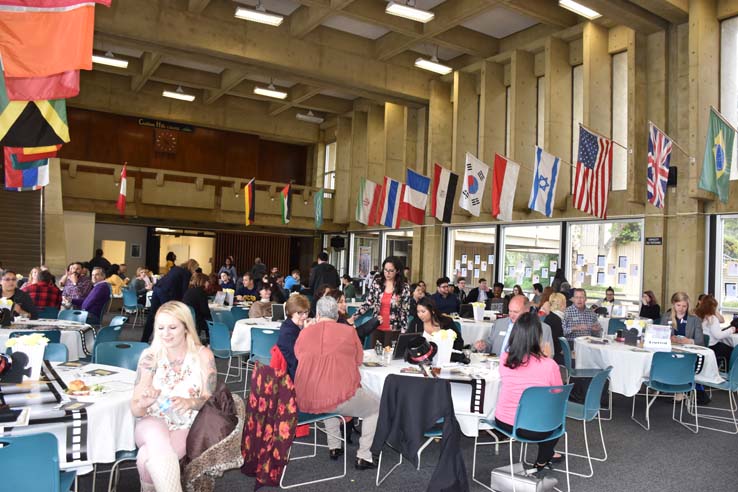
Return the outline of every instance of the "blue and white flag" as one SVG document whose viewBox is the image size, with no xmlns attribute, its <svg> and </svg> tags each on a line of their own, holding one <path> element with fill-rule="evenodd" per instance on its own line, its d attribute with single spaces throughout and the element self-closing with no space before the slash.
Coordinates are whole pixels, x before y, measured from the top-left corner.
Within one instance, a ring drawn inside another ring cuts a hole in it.
<svg viewBox="0 0 738 492">
<path fill-rule="evenodd" d="M 379 216 L 379 223 L 390 228 L 398 228 L 400 221 L 399 211 L 405 186 L 404 184 L 385 176 L 384 180 L 383 193 L 380 203 Z"/>
<path fill-rule="evenodd" d="M 546 152 L 541 148 L 537 146 L 535 154 L 536 158 L 535 170 L 532 184 L 529 208 L 545 215 L 551 217 L 553 213 L 554 204 L 556 193 L 556 187 L 560 164 L 560 159 Z"/>
<path fill-rule="evenodd" d="M 410 169 L 406 169 L 406 183 L 404 187 L 403 200 L 401 207 L 400 218 L 404 219 L 419 225 L 423 225 L 427 203 L 429 189 L 431 182 L 430 178 L 422 175 Z"/>
</svg>

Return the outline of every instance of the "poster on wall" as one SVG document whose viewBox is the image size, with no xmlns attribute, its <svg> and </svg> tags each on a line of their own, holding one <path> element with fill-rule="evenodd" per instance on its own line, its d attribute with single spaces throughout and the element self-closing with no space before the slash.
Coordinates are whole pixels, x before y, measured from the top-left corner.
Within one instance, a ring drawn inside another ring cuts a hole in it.
<svg viewBox="0 0 738 492">
<path fill-rule="evenodd" d="M 493 264 L 494 262 L 495 256 L 493 254 L 489 254 L 487 260 L 488 264 Z"/>
<path fill-rule="evenodd" d="M 530 267 L 526 267 L 524 271 L 524 277 L 527 278 L 531 278 L 532 273 L 532 269 Z"/>
<path fill-rule="evenodd" d="M 533 275 L 532 279 L 532 283 L 538 283 L 540 282 L 540 278 L 539 275 Z"/>
<path fill-rule="evenodd" d="M 474 257 L 474 263 L 475 265 L 479 265 L 481 261 L 481 255 L 477 254 Z"/>
<path fill-rule="evenodd" d="M 473 267 L 473 263 L 472 261 L 468 261 L 466 266 L 467 266 L 468 271 L 469 270 L 471 270 L 475 267 Z"/>
<path fill-rule="evenodd" d="M 733 298 L 738 297 L 738 293 L 737 284 L 735 283 L 725 283 L 725 292 L 726 298 Z"/>
<path fill-rule="evenodd" d="M 541 270 L 540 276 L 543 278 L 547 278 L 549 275 L 549 269 L 545 267 L 544 266 Z"/>
<path fill-rule="evenodd" d="M 726 273 L 730 276 L 738 276 L 738 262 L 733 262 L 733 261 L 728 263 L 728 273 Z"/>
<path fill-rule="evenodd" d="M 359 274 L 364 276 L 370 272 L 372 267 L 371 262 L 371 246 L 359 246 Z"/>
<path fill-rule="evenodd" d="M 514 276 L 515 274 L 515 267 L 513 266 L 509 266 L 508 269 L 508 276 Z"/>
<path fill-rule="evenodd" d="M 516 282 L 518 284 L 522 284 L 523 282 L 523 274 L 521 273 L 519 273 L 517 277 Z"/>
<path fill-rule="evenodd" d="M 518 262 L 517 267 L 517 271 L 522 272 L 524 269 L 524 263 L 522 260 Z"/>
<path fill-rule="evenodd" d="M 627 283 L 627 274 L 622 272 L 618 274 L 618 284 L 621 285 L 626 285 Z"/>
<path fill-rule="evenodd" d="M 584 282 L 585 275 L 584 272 L 580 271 L 581 272 L 577 272 L 576 276 L 576 280 L 577 284 L 581 286 Z"/>
<path fill-rule="evenodd" d="M 540 268 L 540 260 L 536 259 L 533 263 L 533 270 L 539 270 Z"/>
<path fill-rule="evenodd" d="M 577 254 L 576 261 L 576 265 L 579 266 L 583 266 L 584 264 L 584 255 L 582 254 Z"/>
<path fill-rule="evenodd" d="M 460 260 L 455 260 L 455 270 L 458 271 L 461 269 L 461 264 Z"/>
<path fill-rule="evenodd" d="M 596 269 L 597 267 L 593 264 L 588 264 L 587 267 L 587 273 L 594 276 L 597 270 Z"/>
<path fill-rule="evenodd" d="M 481 268 L 479 268 L 483 271 L 486 271 L 488 266 L 487 262 L 483 261 L 481 263 Z"/>
<path fill-rule="evenodd" d="M 477 280 L 480 276 L 480 270 L 478 269 L 474 269 L 474 278 L 477 278 Z"/>
<path fill-rule="evenodd" d="M 461 268 L 461 274 L 459 274 L 463 277 L 466 277 L 468 272 L 467 269 L 468 268 Z"/>
<path fill-rule="evenodd" d="M 551 272 L 555 273 L 558 268 L 558 262 L 554 260 L 552 260 L 551 262 L 550 260 L 549 268 L 550 272 Z"/>
<path fill-rule="evenodd" d="M 605 267 L 606 258 L 605 255 L 598 255 L 597 258 L 597 266 L 600 267 Z"/>
<path fill-rule="evenodd" d="M 636 277 L 639 275 L 639 266 L 635 264 L 632 264 L 630 270 L 630 272 L 631 276 Z"/>
<path fill-rule="evenodd" d="M 461 257 L 461 263 L 466 264 L 467 262 L 467 255 L 465 254 L 464 253 Z"/>
<path fill-rule="evenodd" d="M 609 264 L 608 267 L 608 274 L 613 276 L 615 275 L 617 270 L 615 265 L 613 264 Z"/>
<path fill-rule="evenodd" d="M 619 256 L 618 259 L 618 268 L 621 269 L 627 269 L 628 267 L 628 261 L 627 256 Z"/>
<path fill-rule="evenodd" d="M 600 285 L 604 285 L 605 283 L 605 272 L 597 272 L 597 284 Z"/>
</svg>

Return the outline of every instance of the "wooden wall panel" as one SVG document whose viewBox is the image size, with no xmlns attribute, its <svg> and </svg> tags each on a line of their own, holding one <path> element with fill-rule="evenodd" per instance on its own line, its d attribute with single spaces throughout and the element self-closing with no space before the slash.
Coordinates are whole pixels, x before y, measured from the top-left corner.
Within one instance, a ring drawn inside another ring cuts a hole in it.
<svg viewBox="0 0 738 492">
<path fill-rule="evenodd" d="M 0 241 L 0 259 L 3 268 L 13 270 L 20 275 L 27 276 L 31 268 L 40 264 L 42 255 L 41 245 L 42 241 L 41 226 L 41 197 L 42 191 L 15 192 L 7 191 L 0 185 L 0 220 L 3 224 L 2 241 Z"/>
<path fill-rule="evenodd" d="M 269 270 L 272 266 L 277 266 L 280 272 L 286 272 L 290 267 L 290 236 L 285 236 L 217 232 L 215 243 L 215 261 L 214 268 L 216 272 L 224 262 L 226 256 L 233 255 L 239 276 L 253 266 L 255 257 L 260 257 Z"/>
<path fill-rule="evenodd" d="M 68 107 L 68 120 L 72 140 L 61 149 L 60 156 L 64 158 L 107 163 L 120 163 L 127 162 L 131 165 L 169 170 L 246 178 L 256 177 L 261 180 L 281 182 L 292 180 L 297 184 L 306 184 L 307 146 L 262 140 L 254 135 L 196 127 L 194 133 L 176 132 L 178 140 L 177 151 L 173 155 L 154 151 L 154 128 L 139 125 L 137 118 Z"/>
</svg>

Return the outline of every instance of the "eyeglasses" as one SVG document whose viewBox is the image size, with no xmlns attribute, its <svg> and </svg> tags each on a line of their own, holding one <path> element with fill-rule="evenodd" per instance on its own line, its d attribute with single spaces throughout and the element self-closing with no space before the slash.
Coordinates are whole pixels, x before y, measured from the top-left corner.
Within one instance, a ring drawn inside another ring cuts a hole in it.
<svg viewBox="0 0 738 492">
<path fill-rule="evenodd" d="M 309 313 L 309 311 L 298 311 L 297 314 L 302 316 L 303 315 L 308 315 Z"/>
<path fill-rule="evenodd" d="M 13 278 L 9 277 L 7 278 L 2 278 L 2 281 L 14 282 L 17 281 L 17 278 Z"/>
<path fill-rule="evenodd" d="M 440 285 L 439 288 L 444 288 L 444 289 L 449 287 L 449 285 L 447 284 L 442 284 L 444 285 Z"/>
</svg>

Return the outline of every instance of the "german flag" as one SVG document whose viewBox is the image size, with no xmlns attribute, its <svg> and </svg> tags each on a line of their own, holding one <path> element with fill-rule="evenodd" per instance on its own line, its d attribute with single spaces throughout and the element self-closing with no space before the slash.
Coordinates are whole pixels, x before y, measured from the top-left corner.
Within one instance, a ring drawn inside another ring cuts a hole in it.
<svg viewBox="0 0 738 492">
<path fill-rule="evenodd" d="M 245 225 L 247 226 L 251 225 L 254 221 L 255 211 L 255 178 L 252 178 L 244 187 L 245 213 Z"/>
</svg>

